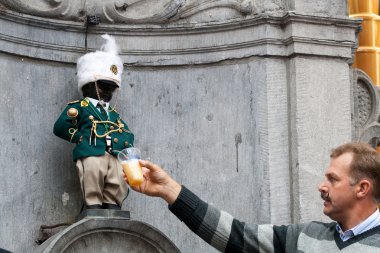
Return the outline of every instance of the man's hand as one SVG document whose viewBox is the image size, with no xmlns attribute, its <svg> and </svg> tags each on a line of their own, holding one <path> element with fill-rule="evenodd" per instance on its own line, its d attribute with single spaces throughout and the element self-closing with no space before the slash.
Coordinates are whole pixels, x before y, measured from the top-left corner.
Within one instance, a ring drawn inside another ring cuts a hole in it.
<svg viewBox="0 0 380 253">
<path fill-rule="evenodd" d="M 181 190 L 181 185 L 179 184 L 173 179 L 161 168 L 157 165 L 148 161 L 144 160 L 139 160 L 139 162 L 142 167 L 144 179 L 143 183 L 139 186 L 131 186 L 132 189 L 138 192 L 140 192 L 149 196 L 162 197 L 168 204 L 172 204 L 177 198 Z M 125 180 L 128 184 L 128 179 L 124 173 Z"/>
</svg>

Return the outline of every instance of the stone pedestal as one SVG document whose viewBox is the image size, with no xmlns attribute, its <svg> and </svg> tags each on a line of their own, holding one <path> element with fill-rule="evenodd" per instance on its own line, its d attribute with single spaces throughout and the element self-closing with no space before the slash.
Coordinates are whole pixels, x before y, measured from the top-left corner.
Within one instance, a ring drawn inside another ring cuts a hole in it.
<svg viewBox="0 0 380 253">
<path fill-rule="evenodd" d="M 159 253 L 180 253 L 179 249 L 161 232 L 155 228 L 143 222 L 128 219 L 129 212 L 108 210 L 89 210 L 83 214 L 83 218 L 50 238 L 45 242 L 34 250 L 34 253 L 52 253 L 59 252 L 63 253 L 78 252 L 85 253 L 102 252 L 107 253 L 111 252 L 118 253 L 130 252 Z"/>
</svg>

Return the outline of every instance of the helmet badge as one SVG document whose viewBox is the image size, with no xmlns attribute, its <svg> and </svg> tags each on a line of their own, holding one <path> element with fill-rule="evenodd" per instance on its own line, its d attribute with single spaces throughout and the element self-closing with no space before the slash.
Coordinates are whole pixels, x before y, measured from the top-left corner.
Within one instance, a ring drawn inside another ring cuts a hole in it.
<svg viewBox="0 0 380 253">
<path fill-rule="evenodd" d="M 116 65 L 112 65 L 110 68 L 110 69 L 114 75 L 117 75 L 118 71 L 117 66 Z"/>
</svg>

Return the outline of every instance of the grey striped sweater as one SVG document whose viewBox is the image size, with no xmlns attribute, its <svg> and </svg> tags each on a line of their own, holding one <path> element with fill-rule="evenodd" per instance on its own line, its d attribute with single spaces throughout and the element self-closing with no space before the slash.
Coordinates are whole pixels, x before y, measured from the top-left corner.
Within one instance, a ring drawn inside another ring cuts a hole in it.
<svg viewBox="0 0 380 253">
<path fill-rule="evenodd" d="M 211 245 L 222 252 L 235 253 L 270 252 L 279 253 L 277 252 L 299 253 L 304 252 L 327 253 L 334 252 L 357 253 L 380 253 L 380 225 L 343 243 L 340 238 L 338 233 L 335 228 L 336 224 L 335 222 L 328 223 L 314 222 L 281 226 L 248 224 L 234 219 L 231 215 L 212 206 L 206 203 L 185 187 L 183 186 L 178 199 L 168 208 L 194 232 Z"/>
</svg>

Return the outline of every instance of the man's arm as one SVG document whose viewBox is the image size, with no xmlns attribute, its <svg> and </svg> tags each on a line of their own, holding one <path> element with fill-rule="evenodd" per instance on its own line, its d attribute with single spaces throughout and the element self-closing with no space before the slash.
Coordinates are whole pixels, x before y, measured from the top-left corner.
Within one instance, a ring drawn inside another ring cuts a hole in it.
<svg viewBox="0 0 380 253">
<path fill-rule="evenodd" d="M 284 252 L 284 248 L 286 233 L 286 226 L 273 228 L 273 225 L 249 225 L 236 219 L 226 212 L 220 210 L 206 203 L 184 186 L 182 186 L 173 179 L 162 169 L 158 166 L 148 161 L 139 160 L 143 168 L 144 180 L 141 186 L 136 187 L 130 186 L 135 190 L 150 196 L 162 197 L 169 205 L 169 209 L 195 233 L 208 243 L 220 251 L 225 252 L 237 253 L 242 252 Z"/>
</svg>

